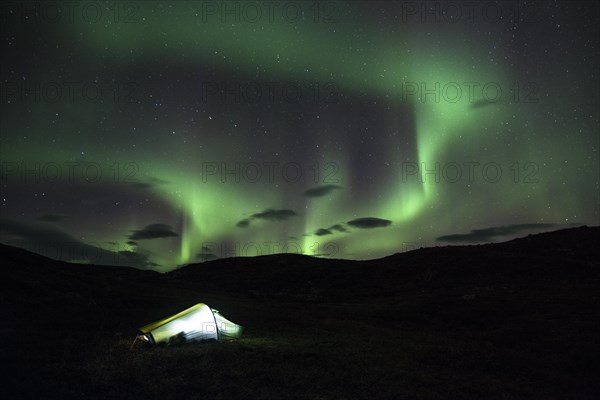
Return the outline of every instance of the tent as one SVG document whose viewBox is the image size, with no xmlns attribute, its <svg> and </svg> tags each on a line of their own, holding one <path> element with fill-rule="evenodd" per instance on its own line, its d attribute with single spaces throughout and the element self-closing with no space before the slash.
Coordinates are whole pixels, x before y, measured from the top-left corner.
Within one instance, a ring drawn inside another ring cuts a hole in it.
<svg viewBox="0 0 600 400">
<path fill-rule="evenodd" d="M 216 310 L 203 303 L 199 303 L 179 313 L 139 328 L 142 334 L 137 337 L 146 342 L 153 344 L 166 343 L 171 344 L 192 341 L 233 339 L 241 336 L 242 331 L 242 327 L 228 320 Z"/>
</svg>

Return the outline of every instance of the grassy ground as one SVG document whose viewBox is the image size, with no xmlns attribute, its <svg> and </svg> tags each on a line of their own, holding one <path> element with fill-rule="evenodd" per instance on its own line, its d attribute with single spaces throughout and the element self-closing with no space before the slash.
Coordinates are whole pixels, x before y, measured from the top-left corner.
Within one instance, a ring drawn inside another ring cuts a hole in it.
<svg viewBox="0 0 600 400">
<path fill-rule="evenodd" d="M 158 399 L 593 399 L 600 396 L 600 361 L 598 294 L 600 285 L 597 256 L 587 245 L 578 249 L 562 240 L 560 247 L 537 247 L 538 242 L 506 247 L 426 250 L 368 263 L 326 262 L 295 257 L 230 261 L 191 267 L 163 276 L 148 272 L 65 265 L 4 248 L 6 289 L 3 293 L 1 344 L 5 398 Z M 204 302 L 220 310 L 229 319 L 244 326 L 245 334 L 240 340 L 161 347 L 132 346 L 137 327 L 199 302 Z M 597 230 L 581 234 L 574 243 L 597 240 Z M 541 238 L 546 244 L 555 237 Z"/>
</svg>

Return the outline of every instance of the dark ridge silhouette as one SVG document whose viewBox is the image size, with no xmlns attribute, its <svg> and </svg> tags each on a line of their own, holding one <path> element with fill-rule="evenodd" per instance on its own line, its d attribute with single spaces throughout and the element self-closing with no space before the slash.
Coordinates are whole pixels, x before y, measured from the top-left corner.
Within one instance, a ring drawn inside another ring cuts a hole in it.
<svg viewBox="0 0 600 400">
<path fill-rule="evenodd" d="M 600 290 L 600 227 L 581 227 L 534 235 L 497 244 L 424 248 L 370 261 L 332 260 L 292 254 L 221 259 L 188 265 L 165 274 L 125 267 L 72 264 L 54 260 L 13 247 L 0 245 L 3 278 L 0 350 L 11 377 L 2 390 L 6 398 L 84 398 L 157 399 L 177 397 L 220 398 L 332 398 L 374 399 L 509 398 L 592 399 L 600 392 L 599 296 Z M 211 305 L 245 328 L 242 338 L 232 342 L 147 349 L 132 343 L 139 327 L 168 315 L 172 315 L 200 301 Z"/>
</svg>

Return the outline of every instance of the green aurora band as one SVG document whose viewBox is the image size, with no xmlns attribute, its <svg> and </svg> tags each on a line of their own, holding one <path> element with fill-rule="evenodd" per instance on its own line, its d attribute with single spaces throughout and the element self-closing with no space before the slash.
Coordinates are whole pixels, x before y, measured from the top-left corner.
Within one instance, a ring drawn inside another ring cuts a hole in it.
<svg viewBox="0 0 600 400">
<path fill-rule="evenodd" d="M 202 23 L 195 2 L 174 2 L 159 8 L 156 3 L 140 3 L 143 19 L 137 23 L 91 24 L 81 20 L 61 25 L 61 39 L 79 47 L 80 55 L 118 66 L 136 67 L 157 58 L 238 71 L 242 77 L 253 78 L 258 66 L 266 66 L 266 80 L 334 82 L 347 98 L 360 93 L 387 100 L 412 112 L 414 120 L 416 152 L 409 165 L 427 168 L 474 160 L 481 165 L 492 162 L 500 164 L 506 177 L 511 165 L 530 161 L 542 167 L 548 159 L 576 164 L 579 157 L 591 154 L 585 140 L 574 143 L 567 153 L 560 137 L 565 127 L 555 125 L 535 112 L 541 104 L 524 102 L 514 91 L 526 81 L 505 62 L 491 61 L 488 50 L 494 42 L 493 36 L 474 38 L 463 25 L 437 26 L 432 33 L 425 24 L 398 24 L 393 35 L 361 17 L 352 7 L 338 7 L 341 13 L 336 24 L 319 24 L 309 21 L 290 23 L 278 19 L 271 23 L 222 23 L 215 18 Z M 262 181 L 248 185 L 198 178 L 204 162 L 240 163 L 240 155 L 228 149 L 255 145 L 251 136 L 239 134 L 221 143 L 179 144 L 163 151 L 177 154 L 171 159 L 153 157 L 153 148 L 141 146 L 132 153 L 107 153 L 90 148 L 84 156 L 112 163 L 137 162 L 146 176 L 170 182 L 150 189 L 179 213 L 179 252 L 171 255 L 167 244 L 152 243 L 152 259 L 163 267 L 194 262 L 203 244 L 237 243 L 224 256 L 265 254 L 264 243 L 277 243 L 272 252 L 285 251 L 345 258 L 371 258 L 401 251 L 404 244 L 430 245 L 439 232 L 465 230 L 504 222 L 518 223 L 525 219 L 536 222 L 562 223 L 597 219 L 597 213 L 585 209 L 594 190 L 568 184 L 578 180 L 574 169 L 540 168 L 537 172 L 538 182 L 524 184 L 505 178 L 496 183 L 482 182 L 480 169 L 475 169 L 478 178 L 475 184 L 436 182 L 433 175 L 406 175 L 407 155 L 393 143 L 380 143 L 389 166 L 387 175 L 366 205 L 351 201 L 351 159 L 346 148 L 327 148 L 317 160 L 338 164 L 335 179 L 341 188 L 324 197 L 310 198 L 290 194 L 289 186 Z M 578 109 L 582 101 L 570 95 L 566 82 L 555 82 L 550 75 L 536 78 L 541 91 L 537 95 L 547 108 Z M 314 236 L 315 230 L 367 216 L 389 219 L 393 224 L 387 229 L 351 229 L 351 233 L 337 233 L 333 236 Z M 2 160 L 18 160 L 17 153 L 33 160 L 74 159 L 71 149 L 52 150 L 52 159 L 42 145 L 33 148 L 14 142 L 10 154 L 2 148 Z M 140 214 L 113 229 L 98 230 L 96 242 L 122 242 L 125 229 L 138 229 L 148 223 Z M 267 209 L 293 209 L 299 214 L 282 223 L 255 219 L 243 230 L 235 223 Z M 408 92 L 416 84 L 430 89 L 454 82 L 463 90 L 457 101 L 453 101 L 456 85 L 447 86 L 446 98 L 436 101 L 433 94 L 421 95 Z M 508 151 L 502 142 L 510 129 L 510 134 L 523 139 L 532 131 L 555 131 L 555 141 L 540 138 L 515 144 Z M 76 105 L 60 110 L 78 123 L 94 119 L 94 105 Z M 488 93 L 495 98 L 495 86 L 503 89 L 502 100 L 476 109 L 473 104 L 482 100 L 482 86 L 493 83 Z M 593 124 L 584 125 L 573 122 L 569 129 L 582 131 L 582 137 L 592 137 L 596 132 Z M 368 41 L 352 39 L 359 28 L 370 32 Z M 42 137 L 48 126 L 41 123 L 29 129 Z M 553 182 L 561 182 L 566 195 L 553 198 L 557 188 Z M 470 82 L 476 83 L 473 99 L 468 93 Z M 559 99 L 548 95 L 550 85 L 553 93 L 566 93 Z M 296 190 L 299 194 L 314 185 L 307 184 Z M 77 140 L 91 140 L 84 131 Z M 399 123 L 390 118 L 390 130 Z M 243 244 L 258 243 L 261 250 Z M 211 138 L 225 132 L 210 132 Z M 323 132 L 323 142 L 329 133 Z"/>
</svg>

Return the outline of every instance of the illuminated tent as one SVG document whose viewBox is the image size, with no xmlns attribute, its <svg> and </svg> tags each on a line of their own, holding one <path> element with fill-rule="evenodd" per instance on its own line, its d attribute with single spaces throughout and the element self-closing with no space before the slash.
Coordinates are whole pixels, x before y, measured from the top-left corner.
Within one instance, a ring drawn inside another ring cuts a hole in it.
<svg viewBox="0 0 600 400">
<path fill-rule="evenodd" d="M 153 344 L 166 343 L 179 343 L 191 341 L 214 340 L 234 339 L 240 337 L 242 332 L 242 327 L 228 320 L 220 314 L 218 310 L 212 309 L 205 304 L 199 303 L 179 313 L 139 328 L 142 333 L 138 338 L 142 340 Z"/>
</svg>

